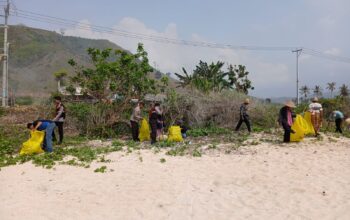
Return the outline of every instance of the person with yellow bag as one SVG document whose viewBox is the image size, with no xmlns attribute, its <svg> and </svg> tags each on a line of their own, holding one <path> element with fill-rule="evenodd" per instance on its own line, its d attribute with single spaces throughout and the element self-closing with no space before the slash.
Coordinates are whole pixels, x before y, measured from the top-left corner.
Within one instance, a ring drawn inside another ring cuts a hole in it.
<svg viewBox="0 0 350 220">
<path fill-rule="evenodd" d="M 292 109 L 296 107 L 293 101 L 289 100 L 291 101 L 287 101 L 281 109 L 280 109 L 278 121 L 279 121 L 280 125 L 282 125 L 282 126 L 284 130 L 284 137 L 283 142 L 287 143 L 291 141 L 290 140 L 291 133 L 295 133 L 294 132 L 291 127 L 292 127 L 293 123 L 293 118 L 294 114 L 292 110 Z"/>
<path fill-rule="evenodd" d="M 50 153 L 53 151 L 52 142 L 52 136 L 54 129 L 56 126 L 55 122 L 54 122 L 50 120 L 37 120 L 32 123 L 28 123 L 27 126 L 27 128 L 33 131 L 43 131 L 45 132 L 45 136 L 43 146 L 43 150 Z"/>
</svg>

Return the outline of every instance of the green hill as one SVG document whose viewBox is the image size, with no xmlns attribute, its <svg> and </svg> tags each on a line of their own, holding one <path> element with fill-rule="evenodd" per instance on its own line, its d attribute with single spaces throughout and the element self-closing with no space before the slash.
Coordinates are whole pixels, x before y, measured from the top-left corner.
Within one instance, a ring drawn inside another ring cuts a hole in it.
<svg viewBox="0 0 350 220">
<path fill-rule="evenodd" d="M 10 26 L 9 31 L 10 52 L 9 63 L 9 82 L 10 92 L 13 91 L 18 96 L 46 96 L 51 92 L 57 90 L 57 84 L 53 76 L 54 71 L 64 68 L 72 72 L 71 67 L 66 63 L 70 58 L 74 58 L 79 63 L 85 65 L 89 65 L 89 59 L 86 52 L 87 48 L 91 47 L 103 49 L 105 48 L 122 49 L 121 47 L 107 40 L 99 40 L 87 39 L 78 37 L 64 36 L 55 32 L 23 26 Z M 2 43 L 2 35 L 0 39 Z M 1 66 L 0 73 L 3 68 Z"/>
</svg>

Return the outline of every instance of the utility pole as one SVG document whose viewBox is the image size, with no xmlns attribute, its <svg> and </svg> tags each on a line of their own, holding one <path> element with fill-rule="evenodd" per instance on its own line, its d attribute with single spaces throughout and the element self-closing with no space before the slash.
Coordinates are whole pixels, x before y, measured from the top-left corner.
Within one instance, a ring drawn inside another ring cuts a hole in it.
<svg viewBox="0 0 350 220">
<path fill-rule="evenodd" d="M 291 52 L 296 53 L 296 100 L 298 106 L 299 104 L 299 81 L 298 60 L 300 55 L 302 51 L 302 49 L 298 49 L 294 50 Z"/>
<path fill-rule="evenodd" d="M 8 51 L 7 34 L 8 24 L 8 20 L 10 5 L 9 0 L 7 0 L 7 3 L 5 8 L 4 9 L 5 14 L 4 17 L 5 21 L 4 26 L 4 44 L 2 60 L 3 60 L 3 75 L 2 86 L 3 90 L 2 97 L 2 106 L 4 107 L 8 106 Z"/>
</svg>

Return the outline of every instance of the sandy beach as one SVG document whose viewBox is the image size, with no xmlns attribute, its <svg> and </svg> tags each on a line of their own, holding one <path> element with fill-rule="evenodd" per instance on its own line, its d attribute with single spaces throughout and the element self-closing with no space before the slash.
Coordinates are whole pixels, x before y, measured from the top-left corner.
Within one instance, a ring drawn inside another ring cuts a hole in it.
<svg viewBox="0 0 350 220">
<path fill-rule="evenodd" d="M 281 145 L 270 145 L 265 143 L 254 146 L 247 146 L 230 154 L 214 153 L 195 158 L 189 156 L 179 157 L 166 156 L 163 152 L 156 154 L 149 150 L 142 150 L 138 153 L 115 152 L 105 157 L 113 161 L 104 165 L 108 167 L 108 173 L 97 173 L 93 172 L 102 163 L 93 163 L 89 169 L 64 165 L 59 165 L 50 170 L 35 166 L 30 163 L 2 168 L 0 172 L 0 220 L 22 219 L 33 220 L 46 219 L 166 219 L 350 219 L 350 139 L 339 139 L 335 142 L 323 141 L 319 143 L 311 140 L 299 144 Z M 159 162 L 163 157 L 167 161 L 163 163 Z"/>
</svg>

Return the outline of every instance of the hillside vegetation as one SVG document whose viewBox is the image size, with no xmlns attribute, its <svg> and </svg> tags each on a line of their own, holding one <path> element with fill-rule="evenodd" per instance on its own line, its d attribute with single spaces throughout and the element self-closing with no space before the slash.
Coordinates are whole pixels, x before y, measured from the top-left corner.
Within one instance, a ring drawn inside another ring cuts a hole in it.
<svg viewBox="0 0 350 220">
<path fill-rule="evenodd" d="M 104 48 L 123 49 L 115 44 L 106 40 L 96 40 L 67 36 L 63 36 L 55 32 L 22 26 L 10 26 L 9 30 L 10 54 L 9 64 L 10 90 L 16 93 L 17 96 L 29 95 L 32 96 L 46 96 L 48 93 L 56 90 L 56 84 L 53 73 L 59 69 L 65 68 L 70 71 L 70 67 L 67 62 L 69 58 L 73 58 L 83 65 L 88 65 L 89 61 L 86 51 L 89 47 L 104 49 Z"/>
</svg>

